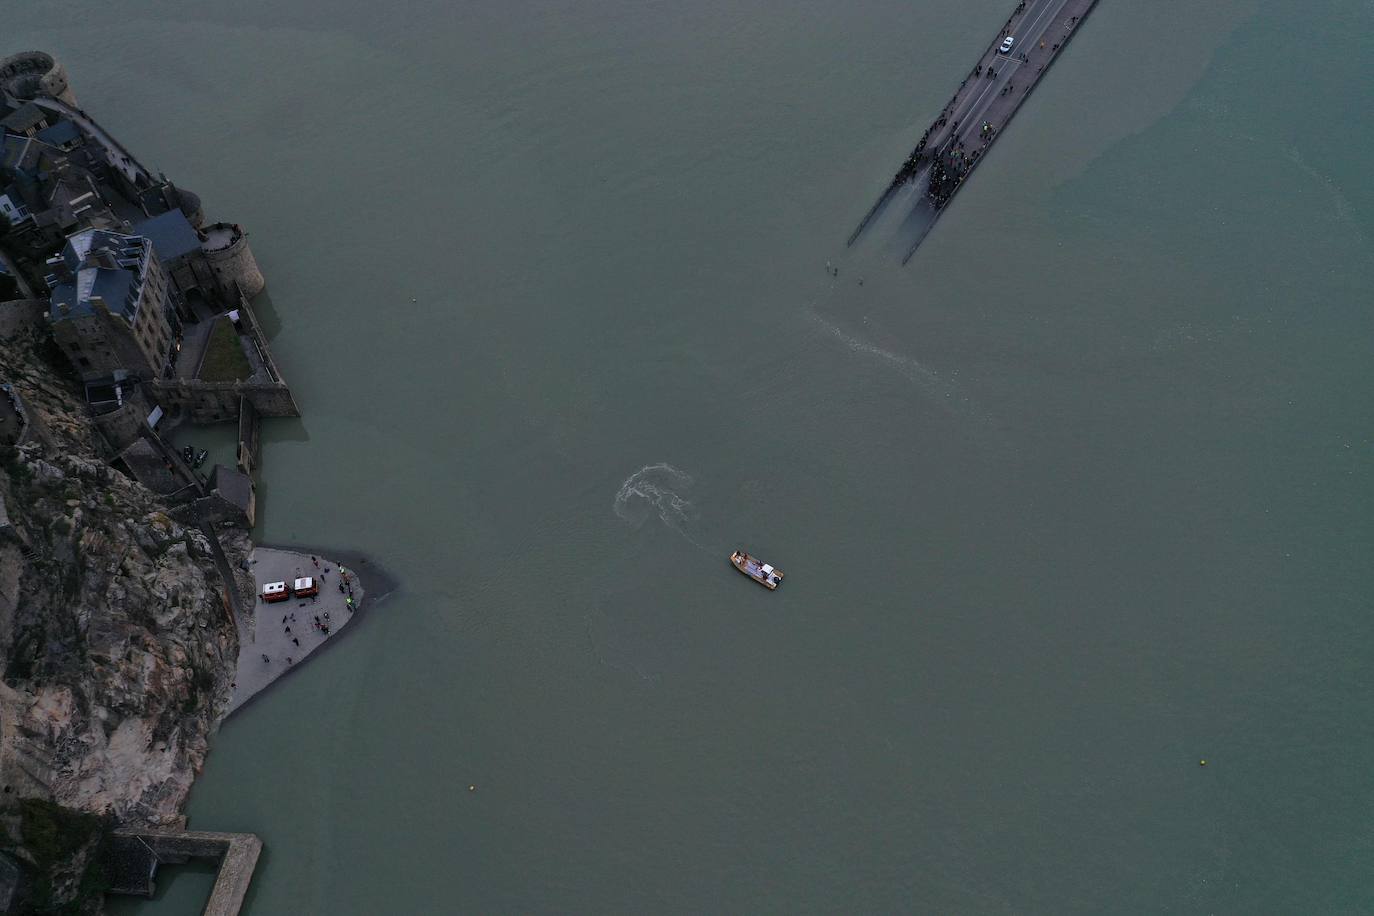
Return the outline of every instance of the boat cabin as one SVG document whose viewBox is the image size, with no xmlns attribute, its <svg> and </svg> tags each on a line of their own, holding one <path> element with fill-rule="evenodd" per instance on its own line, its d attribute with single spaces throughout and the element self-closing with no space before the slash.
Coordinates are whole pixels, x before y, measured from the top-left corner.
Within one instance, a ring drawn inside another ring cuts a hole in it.
<svg viewBox="0 0 1374 916">
<path fill-rule="evenodd" d="M 783 576 L 782 572 L 769 565 L 762 562 L 742 551 L 735 551 L 731 556 L 731 562 L 738 570 L 771 590 L 777 588 Z"/>
<path fill-rule="evenodd" d="M 319 595 L 318 579 L 312 577 L 295 578 L 293 591 L 296 597 L 309 597 Z"/>
<path fill-rule="evenodd" d="M 264 584 L 262 591 L 262 597 L 264 601 L 270 603 L 287 600 L 291 597 L 291 593 L 284 581 Z"/>
</svg>

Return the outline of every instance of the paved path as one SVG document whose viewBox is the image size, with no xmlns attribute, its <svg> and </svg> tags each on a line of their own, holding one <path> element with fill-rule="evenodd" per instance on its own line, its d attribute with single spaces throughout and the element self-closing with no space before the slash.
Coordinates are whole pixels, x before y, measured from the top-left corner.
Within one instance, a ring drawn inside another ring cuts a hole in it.
<svg viewBox="0 0 1374 916">
<path fill-rule="evenodd" d="M 197 379 L 204 360 L 210 338 L 216 319 L 206 319 L 184 325 L 182 344 L 176 360 L 175 374 L 179 379 Z"/>
<path fill-rule="evenodd" d="M 906 264 L 932 227 L 947 200 L 939 206 L 928 197 L 932 157 L 958 149 L 971 157 L 960 187 L 1081 24 L 1097 0 L 1026 0 L 1024 9 L 1014 13 L 982 55 L 923 139 L 924 158 L 921 167 L 905 181 L 899 175 L 874 205 L 848 240 L 851 246 L 883 208 L 897 200 L 910 207 L 910 213 L 902 223 L 903 231 L 912 231 L 916 235 L 902 263 Z M 999 47 L 1008 34 L 1015 40 L 1010 54 L 1000 54 Z M 915 190 L 915 196 L 901 193 L 908 184 Z M 991 128 L 984 134 L 985 123 Z"/>
<path fill-rule="evenodd" d="M 305 658 L 338 634 L 354 615 L 347 603 L 347 595 L 337 590 L 341 580 L 338 564 L 323 556 L 317 556 L 318 568 L 309 554 L 275 548 L 255 547 L 250 557 L 258 597 L 252 613 L 239 615 L 240 647 L 234 690 L 226 716 L 231 714 L 278 678 L 302 664 Z M 267 604 L 261 600 L 262 587 L 267 582 L 286 581 L 290 586 L 296 577 L 313 575 L 322 578 L 320 594 L 316 600 L 304 599 Z M 348 568 L 354 609 L 362 605 L 365 592 L 354 570 Z M 316 615 L 331 629 L 328 637 L 314 623 Z"/>
</svg>

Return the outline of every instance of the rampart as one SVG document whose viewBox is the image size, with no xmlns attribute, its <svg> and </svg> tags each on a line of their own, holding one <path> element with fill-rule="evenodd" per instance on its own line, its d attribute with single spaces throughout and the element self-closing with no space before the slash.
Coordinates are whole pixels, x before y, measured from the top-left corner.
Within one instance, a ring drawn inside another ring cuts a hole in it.
<svg viewBox="0 0 1374 916">
<path fill-rule="evenodd" d="M 47 95 L 72 105 L 76 105 L 76 98 L 70 87 L 68 76 L 64 66 L 49 54 L 39 51 L 28 51 L 14 54 L 0 59 L 0 90 L 21 99 L 29 100 L 41 95 Z"/>
<path fill-rule="evenodd" d="M 196 380 L 170 379 L 145 382 L 145 388 L 155 401 L 166 409 L 185 411 L 192 423 L 204 424 L 237 420 L 241 397 L 245 400 L 263 417 L 300 417 L 300 411 L 287 385 L 279 382 L 207 382 Z"/>
<path fill-rule="evenodd" d="M 239 225 L 220 222 L 204 228 L 205 240 L 201 247 L 218 284 L 225 289 L 232 290 L 237 283 L 244 296 L 253 297 L 265 288 L 265 279 L 247 242 L 247 235 Z"/>
<path fill-rule="evenodd" d="M 262 848 L 262 841 L 255 834 L 196 831 L 167 832 L 131 830 L 116 830 L 113 835 L 113 893 L 152 895 L 156 870 L 160 864 L 180 864 L 193 857 L 218 859 L 220 863 L 210 898 L 203 912 L 207 916 L 232 916 L 240 912 Z"/>
<path fill-rule="evenodd" d="M 251 405 L 257 417 L 300 417 L 300 411 L 272 356 L 270 348 L 256 316 L 242 289 L 238 288 L 238 324 L 261 359 L 267 378 L 247 381 L 209 382 L 197 379 L 162 379 L 145 382 L 145 388 L 151 399 L 168 410 L 185 412 L 192 423 L 206 424 L 239 419 L 241 404 Z"/>
</svg>

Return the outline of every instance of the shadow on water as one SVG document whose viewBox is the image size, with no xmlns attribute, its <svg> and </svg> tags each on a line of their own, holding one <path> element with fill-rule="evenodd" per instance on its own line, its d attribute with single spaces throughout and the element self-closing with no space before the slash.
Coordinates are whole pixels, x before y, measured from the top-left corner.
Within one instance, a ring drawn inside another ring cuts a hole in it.
<svg viewBox="0 0 1374 916">
<path fill-rule="evenodd" d="M 165 865 L 157 869 L 154 896 L 150 898 L 128 895 L 107 895 L 104 911 L 111 916 L 137 916 L 145 912 L 197 914 L 202 912 L 209 899 L 219 867 L 217 860 L 195 858 L 181 865 Z"/>
<path fill-rule="evenodd" d="M 270 291 L 265 290 L 251 301 L 253 311 L 258 318 L 261 328 L 269 341 L 275 338 L 280 331 L 282 326 L 280 315 L 274 304 Z"/>
</svg>

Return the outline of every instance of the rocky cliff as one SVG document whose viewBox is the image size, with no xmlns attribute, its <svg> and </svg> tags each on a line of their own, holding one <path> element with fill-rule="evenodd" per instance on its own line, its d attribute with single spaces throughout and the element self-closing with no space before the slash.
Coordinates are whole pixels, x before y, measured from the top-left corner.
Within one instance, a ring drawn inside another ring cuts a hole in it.
<svg viewBox="0 0 1374 916">
<path fill-rule="evenodd" d="M 55 905 L 70 901 L 79 909 L 98 906 L 85 865 L 97 843 L 75 844 L 71 834 L 84 812 L 118 824 L 165 825 L 177 822 L 191 785 L 205 758 L 208 739 L 226 707 L 239 644 L 231 606 L 205 533 L 172 520 L 166 501 L 106 464 L 110 457 L 63 365 L 39 332 L 0 341 L 0 383 L 11 384 L 30 434 L 16 444 L 17 424 L 5 423 L 0 451 L 0 688 L 0 810 L 1 843 L 28 871 L 30 891 L 39 887 Z M 250 548 L 246 536 L 222 540 L 235 569 Z M 46 829 L 65 841 L 39 850 L 33 837 Z"/>
</svg>

